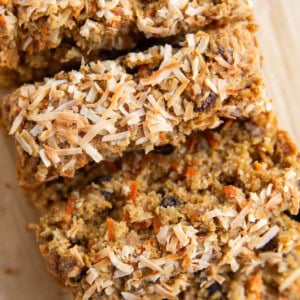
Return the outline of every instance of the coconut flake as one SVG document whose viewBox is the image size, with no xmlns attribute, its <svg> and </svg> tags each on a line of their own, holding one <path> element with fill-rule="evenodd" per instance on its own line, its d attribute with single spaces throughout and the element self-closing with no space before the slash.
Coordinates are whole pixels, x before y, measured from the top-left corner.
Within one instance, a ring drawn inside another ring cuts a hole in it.
<svg viewBox="0 0 300 300">
<path fill-rule="evenodd" d="M 113 250 L 110 246 L 107 246 L 107 252 L 110 259 L 113 265 L 118 269 L 128 274 L 128 275 L 132 273 L 134 270 L 134 269 L 131 265 L 123 263 L 115 254 Z"/>
<path fill-rule="evenodd" d="M 182 227 L 181 223 L 179 223 L 173 227 L 174 232 L 179 241 L 181 245 L 181 247 L 183 247 L 189 244 L 189 240 L 184 231 Z"/>
<path fill-rule="evenodd" d="M 300 276 L 300 268 L 299 268 L 295 270 L 281 283 L 279 288 L 280 292 L 282 292 L 290 287 Z"/>
</svg>

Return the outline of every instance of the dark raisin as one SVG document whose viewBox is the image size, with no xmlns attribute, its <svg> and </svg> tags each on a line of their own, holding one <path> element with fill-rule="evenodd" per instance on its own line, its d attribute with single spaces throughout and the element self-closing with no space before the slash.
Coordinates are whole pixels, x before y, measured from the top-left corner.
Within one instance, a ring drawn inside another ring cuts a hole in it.
<svg viewBox="0 0 300 300">
<path fill-rule="evenodd" d="M 161 195 L 163 196 L 161 197 L 164 197 L 166 193 L 164 189 L 161 189 L 156 192 Z"/>
<path fill-rule="evenodd" d="M 299 191 L 300 189 L 300 179 L 298 179 L 296 183 L 297 183 L 297 187 Z"/>
<path fill-rule="evenodd" d="M 261 251 L 265 252 L 274 251 L 277 249 L 277 240 L 278 239 L 274 238 L 270 240 L 266 245 L 261 248 Z"/>
<path fill-rule="evenodd" d="M 215 282 L 213 284 L 208 287 L 208 292 L 210 297 L 211 296 L 215 293 L 219 291 L 221 291 L 222 287 L 219 283 Z"/>
<path fill-rule="evenodd" d="M 221 46 L 219 46 L 218 49 L 219 54 L 223 57 L 222 58 L 230 64 L 232 64 L 232 59 L 233 53 L 231 49 L 227 50 L 225 50 L 225 48 Z"/>
<path fill-rule="evenodd" d="M 166 155 L 170 155 L 175 149 L 175 147 L 174 146 L 170 144 L 165 144 L 167 145 L 159 146 L 155 147 L 154 152 L 159 154 Z"/>
<path fill-rule="evenodd" d="M 105 199 L 105 200 L 109 200 L 111 195 L 111 193 L 107 191 L 102 191 L 100 192 L 101 194 Z"/>
<path fill-rule="evenodd" d="M 166 208 L 169 207 L 175 207 L 181 204 L 181 203 L 180 199 L 175 196 L 169 196 L 171 197 L 166 197 L 162 200 L 160 205 Z"/>
<path fill-rule="evenodd" d="M 207 97 L 204 102 L 202 102 L 200 106 L 194 106 L 194 112 L 196 112 L 200 113 L 212 108 L 216 102 L 217 96 L 215 93 L 210 93 Z"/>
<path fill-rule="evenodd" d="M 94 180 L 95 183 L 100 184 L 104 182 L 109 182 L 111 180 L 111 176 L 107 175 L 103 175 L 103 176 L 96 177 Z"/>
<path fill-rule="evenodd" d="M 299 211 L 297 215 L 292 215 L 290 212 L 286 211 L 285 210 L 285 214 L 291 219 L 295 221 L 300 222 L 300 213 Z"/>
</svg>

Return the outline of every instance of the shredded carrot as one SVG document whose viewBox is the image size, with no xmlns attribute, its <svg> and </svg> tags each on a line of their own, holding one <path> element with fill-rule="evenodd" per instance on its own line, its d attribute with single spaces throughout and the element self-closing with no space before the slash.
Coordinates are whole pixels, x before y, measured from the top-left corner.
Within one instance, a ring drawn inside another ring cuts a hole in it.
<svg viewBox="0 0 300 300">
<path fill-rule="evenodd" d="M 189 255 L 185 255 L 185 256 L 182 263 L 182 268 L 185 270 L 188 268 L 191 262 L 191 257 Z"/>
<path fill-rule="evenodd" d="M 115 241 L 115 221 L 113 220 L 114 219 L 108 218 L 106 222 L 107 223 L 107 227 L 108 239 L 110 241 Z"/>
<path fill-rule="evenodd" d="M 188 178 L 192 177 L 197 174 L 197 169 L 194 168 L 189 166 L 189 168 L 188 166 L 185 172 L 185 176 Z"/>
<path fill-rule="evenodd" d="M 191 220 L 194 221 L 198 220 L 199 216 L 198 211 L 196 210 L 192 212 L 191 216 Z"/>
<path fill-rule="evenodd" d="M 260 158 L 261 156 L 262 161 L 266 161 L 267 160 L 265 152 L 261 151 L 258 151 Z"/>
<path fill-rule="evenodd" d="M 177 173 L 178 165 L 176 162 L 172 162 L 171 164 L 170 162 L 170 170 L 172 171 L 176 171 Z"/>
<path fill-rule="evenodd" d="M 157 216 L 156 215 L 153 219 L 153 224 L 154 232 L 156 235 L 159 231 L 161 226 L 160 218 Z"/>
<path fill-rule="evenodd" d="M 0 16 L 0 25 L 3 25 L 3 27 L 6 23 L 4 16 Z"/>
<path fill-rule="evenodd" d="M 159 137 L 160 135 L 160 140 L 163 141 L 167 140 L 166 139 L 166 135 L 165 132 L 160 132 Z"/>
<path fill-rule="evenodd" d="M 92 240 L 89 240 L 88 243 L 88 249 L 90 249 L 91 251 L 92 248 L 95 244 L 96 243 Z"/>
<path fill-rule="evenodd" d="M 41 34 L 44 36 L 48 35 L 49 31 L 49 30 L 48 26 L 42 26 L 41 29 Z"/>
<path fill-rule="evenodd" d="M 28 48 L 27 48 L 30 54 L 33 54 L 34 50 L 34 44 L 31 42 L 28 46 Z"/>
<path fill-rule="evenodd" d="M 73 210 L 73 206 L 72 208 L 73 202 L 74 200 L 72 196 L 70 196 L 67 201 L 65 209 L 64 221 L 67 223 L 69 223 Z"/>
<path fill-rule="evenodd" d="M 151 240 L 145 240 L 143 243 L 142 247 L 145 249 L 150 247 L 152 244 Z"/>
<path fill-rule="evenodd" d="M 130 216 L 128 212 L 129 211 L 125 211 L 123 215 L 123 218 L 127 225 L 128 226 L 130 222 Z"/>
<path fill-rule="evenodd" d="M 262 170 L 262 164 L 257 161 L 255 161 L 254 164 L 255 169 L 259 171 Z"/>
<path fill-rule="evenodd" d="M 206 131 L 205 130 L 204 135 L 208 142 L 211 148 L 213 148 L 213 149 L 217 147 L 218 143 L 214 136 L 214 134 L 210 131 Z"/>
<path fill-rule="evenodd" d="M 116 8 L 112 10 L 113 13 L 118 16 L 123 16 L 124 14 L 122 10 L 117 8 Z"/>
<path fill-rule="evenodd" d="M 196 145 L 196 141 L 197 141 L 194 133 L 192 133 L 187 141 L 187 145 L 188 153 L 193 153 L 194 150 Z"/>
<path fill-rule="evenodd" d="M 223 128 L 228 129 L 230 126 L 231 128 L 232 123 L 233 125 L 233 121 L 234 120 L 230 119 L 226 121 L 223 127 Z"/>
<path fill-rule="evenodd" d="M 237 195 L 236 189 L 233 186 L 229 185 L 227 186 L 223 186 L 222 190 L 224 195 L 225 195 L 226 198 L 235 198 Z"/>
<path fill-rule="evenodd" d="M 252 296 L 251 299 L 259 300 L 261 299 L 260 295 L 260 291 L 262 283 L 262 279 L 259 273 L 256 274 L 250 278 L 248 282 L 246 287 L 247 291 L 247 295 L 249 296 L 250 295 Z"/>
<path fill-rule="evenodd" d="M 89 7 L 89 13 L 94 14 L 97 12 L 97 3 L 96 5 L 95 1 L 92 1 L 89 6 L 88 9 Z"/>
<path fill-rule="evenodd" d="M 138 183 L 136 181 L 132 181 L 129 183 L 130 189 L 129 199 L 135 200 L 134 199 L 136 198 L 138 190 Z"/>
</svg>

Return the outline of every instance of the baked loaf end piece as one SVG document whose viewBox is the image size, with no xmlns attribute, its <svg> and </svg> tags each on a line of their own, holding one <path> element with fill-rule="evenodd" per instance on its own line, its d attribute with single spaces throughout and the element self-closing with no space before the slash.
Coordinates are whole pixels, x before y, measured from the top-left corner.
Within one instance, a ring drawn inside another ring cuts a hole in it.
<svg viewBox="0 0 300 300">
<path fill-rule="evenodd" d="M 195 34 L 189 34 L 175 47 L 168 45 L 153 47 L 144 52 L 132 53 L 113 61 L 101 61 L 82 66 L 80 71 L 59 74 L 40 83 L 25 85 L 2 100 L 2 119 L 9 133 L 16 139 L 19 155 L 18 168 L 22 170 L 21 185 L 26 186 L 36 182 L 44 182 L 59 176 L 73 177 L 76 170 L 88 164 L 117 156 L 130 149 L 144 149 L 147 153 L 157 146 L 168 144 L 176 145 L 184 140 L 186 135 L 195 129 L 203 130 L 219 126 L 222 122 L 221 118 L 243 118 L 257 115 L 272 108 L 270 102 L 266 96 L 261 74 L 260 57 L 255 36 L 256 25 L 249 21 L 228 24 L 224 27 L 215 27 L 205 32 L 200 31 Z"/>
<path fill-rule="evenodd" d="M 190 1 L 185 0 L 175 1 L 149 1 L 137 0 L 95 1 L 91 0 L 85 1 L 0 1 L 0 84 L 5 85 L 11 83 L 17 83 L 11 81 L 26 81 L 36 79 L 55 72 L 70 63 L 79 63 L 82 57 L 86 57 L 90 59 L 99 54 L 99 50 L 108 49 L 114 49 L 121 50 L 133 48 L 139 42 L 143 43 L 148 37 L 162 38 L 196 31 L 213 22 L 222 23 L 248 17 L 252 12 L 251 6 L 247 0 L 204 1 L 200 0 Z M 13 78 L 8 80 L 8 74 Z"/>
<path fill-rule="evenodd" d="M 224 293 L 236 294 L 238 290 L 231 281 L 235 273 L 237 282 L 242 282 L 261 269 L 281 266 L 283 257 L 299 244 L 299 225 L 290 222 L 283 212 L 297 213 L 299 209 L 299 161 L 295 147 L 284 132 L 278 131 L 271 116 L 267 116 L 258 123 L 229 121 L 220 128 L 192 135 L 186 144 L 177 148 L 163 147 L 147 155 L 135 152 L 127 153 L 110 173 L 103 173 L 86 187 L 79 187 L 56 201 L 41 220 L 38 232 L 41 242 L 41 251 L 45 258 L 50 272 L 77 295 L 86 299 L 100 299 L 113 295 L 118 299 L 138 299 L 133 296 L 146 296 L 140 299 L 174 299 L 186 291 L 193 293 L 197 290 L 204 295 L 207 288 L 216 282 Z M 278 290 L 278 286 L 273 287 L 279 296 L 288 294 L 290 286 L 286 284 Z M 278 278 L 280 286 L 290 270 Z"/>
</svg>

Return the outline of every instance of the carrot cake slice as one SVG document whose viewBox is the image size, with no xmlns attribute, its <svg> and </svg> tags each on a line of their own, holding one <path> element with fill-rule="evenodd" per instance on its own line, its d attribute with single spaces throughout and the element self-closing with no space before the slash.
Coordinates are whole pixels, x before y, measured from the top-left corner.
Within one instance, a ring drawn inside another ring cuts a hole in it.
<svg viewBox="0 0 300 300">
<path fill-rule="evenodd" d="M 248 17 L 252 14 L 252 6 L 249 0 L 237 0 L 209 1 L 197 0 L 192 1 L 182 0 L 171 1 L 165 0 L 154 1 L 130 0 L 96 1 L 92 0 L 82 1 L 21 1 L 1 0 L 0 8 L 0 84 L 5 85 L 14 81 L 26 81 L 42 77 L 46 74 L 54 73 L 72 63 L 79 63 L 82 57 L 92 59 L 99 54 L 99 50 L 104 49 L 110 50 L 114 49 L 121 50 L 133 48 L 138 44 L 143 44 L 147 38 L 153 37 L 158 38 L 167 37 L 196 31 L 212 22 L 223 23 Z"/>
<path fill-rule="evenodd" d="M 194 130 L 203 130 L 216 127 L 223 123 L 223 118 L 247 118 L 271 110 L 271 103 L 266 95 L 261 73 L 260 57 L 255 36 L 256 25 L 248 20 L 187 35 L 174 46 L 168 44 L 153 47 L 144 52 L 131 53 L 116 60 L 100 61 L 82 66 L 80 71 L 62 72 L 39 83 L 25 85 L 3 99 L 2 104 L 2 121 L 9 132 L 16 140 L 19 157 L 18 167 L 22 172 L 21 185 L 48 181 L 60 176 L 73 177 L 76 170 L 92 162 L 98 162 L 118 156 L 129 149 L 143 149 L 148 153 L 157 146 L 169 144 L 176 145 L 185 140 L 186 136 Z"/>
<path fill-rule="evenodd" d="M 299 210 L 299 159 L 296 148 L 285 132 L 277 130 L 273 115 L 261 116 L 258 123 L 247 121 L 228 121 L 220 128 L 191 135 L 186 144 L 179 147 L 163 146 L 146 155 L 141 152 L 128 153 L 106 174 L 103 167 L 96 178 L 84 186 L 72 187 L 66 192 L 57 192 L 57 198 L 41 219 L 38 229 L 41 251 L 46 260 L 49 271 L 80 299 L 196 299 L 249 299 L 250 295 L 260 295 L 262 299 L 268 299 L 269 294 L 275 297 L 286 297 L 299 286 L 299 254 L 294 258 L 294 250 L 300 245 L 299 224 L 290 219 L 286 212 L 297 214 Z"/>
</svg>

